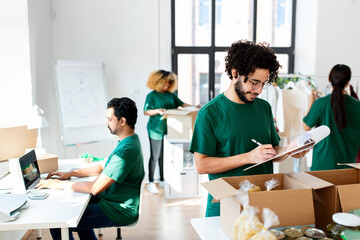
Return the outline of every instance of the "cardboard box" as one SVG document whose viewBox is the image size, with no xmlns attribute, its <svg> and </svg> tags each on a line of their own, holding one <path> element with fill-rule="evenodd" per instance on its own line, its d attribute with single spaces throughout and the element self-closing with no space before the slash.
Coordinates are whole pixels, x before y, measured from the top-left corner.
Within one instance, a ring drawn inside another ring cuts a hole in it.
<svg viewBox="0 0 360 240">
<path fill-rule="evenodd" d="M 37 129 L 27 129 L 27 126 L 19 126 L 21 127 L 4 128 L 0 129 L 0 161 L 7 160 L 11 158 L 17 158 L 21 156 L 25 153 L 26 148 L 36 148 Z"/>
<path fill-rule="evenodd" d="M 235 196 L 236 189 L 238 189 L 240 181 L 248 180 L 252 183 L 261 187 L 262 191 L 256 192 L 249 192 L 249 199 L 250 205 L 258 207 L 260 211 L 258 214 L 259 219 L 262 219 L 262 209 L 266 207 L 270 209 L 276 213 L 280 221 L 280 225 L 275 227 L 284 227 L 310 225 L 314 224 L 315 220 L 312 189 L 304 184 L 283 174 L 271 174 L 221 178 L 211 181 L 202 184 L 215 199 L 220 201 L 220 223 L 221 227 L 227 236 L 232 239 L 234 222 L 241 211 L 241 205 Z M 281 184 L 271 191 L 267 192 L 264 183 L 271 179 L 278 179 Z"/>
<path fill-rule="evenodd" d="M 46 154 L 37 154 L 37 161 L 40 173 L 44 173 L 52 171 L 58 170 L 58 156 L 57 156 L 53 154 L 49 154 L 45 153 Z"/>
<path fill-rule="evenodd" d="M 353 209 L 360 209 L 360 169 L 340 169 L 338 170 L 317 171 L 292 174 L 290 176 L 295 179 L 302 182 L 315 190 L 316 194 L 320 199 L 314 202 L 316 223 L 316 227 L 326 231 L 326 226 L 332 222 L 332 215 L 337 212 L 348 212 Z"/>
<path fill-rule="evenodd" d="M 193 133 L 194 125 L 197 114 L 199 109 L 195 108 L 186 108 L 182 109 L 170 110 L 165 111 L 165 115 L 167 116 L 167 134 L 169 139 L 176 139 L 191 140 Z"/>
</svg>

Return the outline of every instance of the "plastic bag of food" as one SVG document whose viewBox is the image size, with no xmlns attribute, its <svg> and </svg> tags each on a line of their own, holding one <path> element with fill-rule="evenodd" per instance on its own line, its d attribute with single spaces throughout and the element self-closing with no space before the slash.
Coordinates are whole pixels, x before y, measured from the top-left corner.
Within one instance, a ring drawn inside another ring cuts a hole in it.
<svg viewBox="0 0 360 240">
<path fill-rule="evenodd" d="M 275 226 L 280 224 L 280 222 L 277 215 L 274 212 L 267 208 L 264 208 L 263 211 L 263 220 L 264 224 L 262 230 L 260 231 L 250 238 L 250 240 L 277 240 L 277 238 L 272 232 L 268 230 L 270 227 Z"/>
<path fill-rule="evenodd" d="M 235 221 L 233 235 L 233 240 L 248 240 L 253 236 L 263 229 L 263 225 L 260 221 L 256 215 L 259 210 L 255 207 L 251 206 L 247 206 L 236 219 Z"/>
<path fill-rule="evenodd" d="M 265 184 L 264 184 L 268 192 L 269 191 L 270 191 L 275 188 L 275 187 L 280 185 L 280 183 L 278 179 L 273 179 L 266 181 Z"/>
<path fill-rule="evenodd" d="M 244 207 L 242 208 L 246 208 L 249 204 L 249 200 L 247 192 L 251 187 L 251 183 L 247 180 L 240 182 L 239 186 L 241 187 L 236 191 L 236 195 L 235 195 L 237 199 L 241 204 Z"/>
<path fill-rule="evenodd" d="M 258 186 L 253 184 L 249 181 L 247 180 L 243 180 L 245 181 L 240 182 L 239 187 L 240 185 L 240 190 L 242 190 L 248 192 L 261 191 L 261 188 Z"/>
<path fill-rule="evenodd" d="M 259 210 L 255 207 L 249 206 L 249 201 L 248 192 L 254 185 L 247 180 L 240 182 L 240 187 L 236 194 L 236 197 L 242 205 L 243 209 L 238 217 L 236 218 L 234 226 L 233 237 L 234 240 L 248 240 L 252 236 L 262 229 L 263 225 L 262 224 L 256 215 Z"/>
</svg>

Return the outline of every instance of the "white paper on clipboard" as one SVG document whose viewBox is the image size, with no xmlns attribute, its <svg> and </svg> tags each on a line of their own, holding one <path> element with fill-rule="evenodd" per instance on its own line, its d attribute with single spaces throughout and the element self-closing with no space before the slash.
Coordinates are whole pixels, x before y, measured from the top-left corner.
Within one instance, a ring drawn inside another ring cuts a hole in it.
<svg viewBox="0 0 360 240">
<path fill-rule="evenodd" d="M 290 149 L 286 149 L 282 152 L 267 160 L 263 162 L 255 164 L 251 166 L 244 169 L 243 171 L 245 171 L 252 168 L 267 162 L 272 161 L 283 160 L 290 156 L 304 151 L 310 149 L 320 141 L 322 140 L 330 134 L 330 130 L 328 126 L 323 125 L 313 129 L 312 129 L 300 135 L 295 139 L 295 143 L 293 142 L 289 144 L 289 146 L 293 146 L 295 147 L 290 147 Z"/>
</svg>

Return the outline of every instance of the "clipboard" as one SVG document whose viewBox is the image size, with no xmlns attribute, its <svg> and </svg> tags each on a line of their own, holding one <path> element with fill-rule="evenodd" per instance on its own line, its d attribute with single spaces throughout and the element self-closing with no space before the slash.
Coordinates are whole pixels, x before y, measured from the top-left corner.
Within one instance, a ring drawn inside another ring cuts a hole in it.
<svg viewBox="0 0 360 240">
<path fill-rule="evenodd" d="M 315 140 L 313 139 L 309 139 L 309 142 L 306 144 L 302 146 L 288 150 L 278 154 L 271 158 L 263 162 L 255 164 L 251 166 L 244 169 L 243 171 L 245 171 L 269 161 L 275 161 L 279 160 L 280 161 L 285 159 L 290 156 L 304 151 L 312 148 L 315 144 Z"/>
<path fill-rule="evenodd" d="M 298 146 L 282 152 L 267 160 L 260 163 L 255 164 L 244 169 L 243 171 L 245 171 L 257 166 L 258 166 L 269 161 L 279 160 L 280 161 L 284 160 L 288 157 L 290 156 L 304 151 L 310 149 L 319 142 L 325 138 L 330 134 L 330 130 L 328 126 L 323 125 L 308 131 L 298 136 L 295 141 L 297 141 Z"/>
</svg>

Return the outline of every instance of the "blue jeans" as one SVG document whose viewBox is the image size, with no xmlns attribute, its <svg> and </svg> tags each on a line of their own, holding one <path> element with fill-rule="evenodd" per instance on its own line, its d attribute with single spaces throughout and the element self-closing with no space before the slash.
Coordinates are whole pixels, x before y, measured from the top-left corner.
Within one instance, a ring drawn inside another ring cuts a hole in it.
<svg viewBox="0 0 360 240">
<path fill-rule="evenodd" d="M 119 227 L 119 224 L 115 223 L 108 218 L 102 211 L 98 204 L 99 200 L 96 196 L 92 196 L 88 205 L 85 210 L 83 215 L 77 227 L 75 228 L 69 228 L 69 239 L 74 240 L 72 232 L 77 232 L 80 239 L 87 240 L 97 240 L 96 236 L 93 229 L 96 228 Z M 50 229 L 51 235 L 54 240 L 61 240 L 61 231 L 60 227 L 55 229 Z"/>
</svg>

